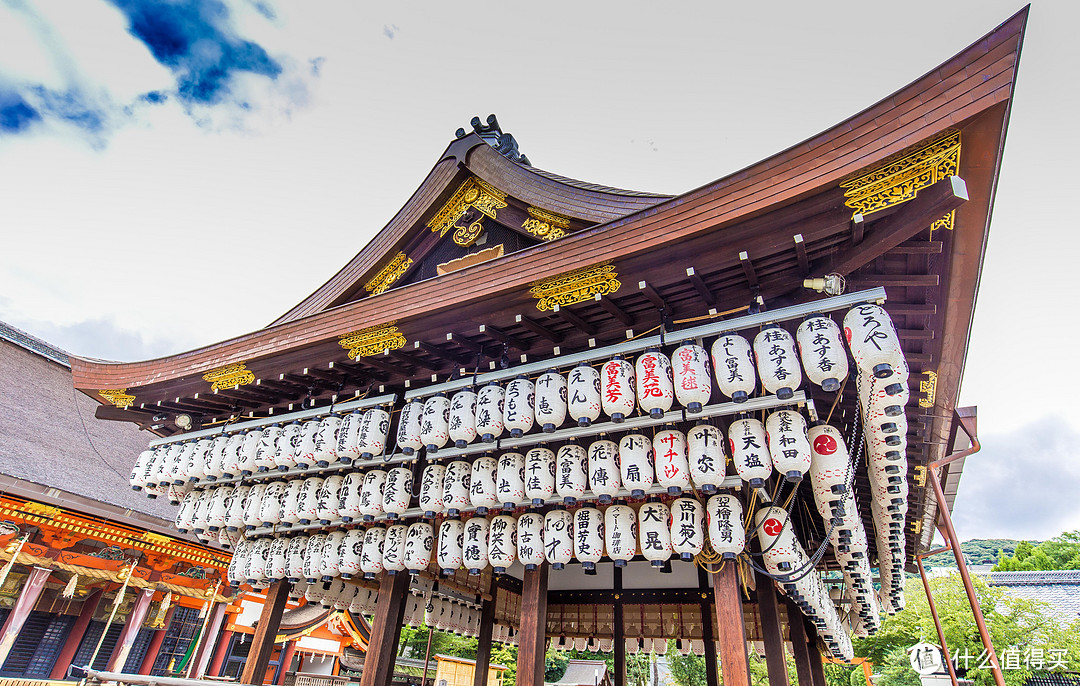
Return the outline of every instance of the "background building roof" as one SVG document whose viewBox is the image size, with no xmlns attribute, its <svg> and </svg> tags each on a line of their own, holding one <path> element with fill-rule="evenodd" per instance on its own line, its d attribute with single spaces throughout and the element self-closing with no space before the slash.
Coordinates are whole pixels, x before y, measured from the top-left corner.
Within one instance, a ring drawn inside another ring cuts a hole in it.
<svg viewBox="0 0 1080 686">
<path fill-rule="evenodd" d="M 1080 617 L 1080 570 L 1067 570 L 1065 571 L 1032 571 L 992 572 L 989 576 L 990 585 L 1005 588 L 1009 594 L 1017 597 L 1038 600 L 1049 604 L 1054 615 L 1066 622 L 1071 622 Z"/>
</svg>

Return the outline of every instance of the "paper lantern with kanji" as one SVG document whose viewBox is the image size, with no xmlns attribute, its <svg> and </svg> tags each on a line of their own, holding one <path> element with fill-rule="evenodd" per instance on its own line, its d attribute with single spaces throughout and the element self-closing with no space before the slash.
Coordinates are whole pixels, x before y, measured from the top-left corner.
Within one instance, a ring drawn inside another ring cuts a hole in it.
<svg viewBox="0 0 1080 686">
<path fill-rule="evenodd" d="M 345 477 L 339 474 L 334 474 L 324 479 L 321 486 L 317 492 L 318 503 L 317 508 L 317 519 L 324 526 L 340 519 L 339 505 L 341 492 L 344 485 Z"/>
<path fill-rule="evenodd" d="M 636 381 L 634 365 L 620 356 L 616 356 L 603 364 L 600 372 L 601 390 L 601 403 L 604 413 L 609 416 L 612 422 L 620 423 L 634 411 L 636 403 L 635 390 Z"/>
<path fill-rule="evenodd" d="M 544 516 L 538 513 L 527 513 L 518 517 L 516 526 L 517 532 L 517 557 L 526 570 L 534 570 L 544 562 L 545 556 L 544 531 Z"/>
<path fill-rule="evenodd" d="M 303 486 L 304 479 L 294 479 L 285 483 L 280 495 L 280 501 L 278 521 L 285 526 L 294 525 L 299 523 L 300 514 L 299 509 L 299 499 Z"/>
<path fill-rule="evenodd" d="M 216 532 L 221 528 L 225 526 L 225 521 L 228 511 L 228 500 L 233 491 L 233 486 L 220 486 L 214 489 L 214 493 L 211 499 L 206 519 L 206 529 L 212 532 Z"/>
<path fill-rule="evenodd" d="M 368 529 L 364 536 L 360 567 L 364 574 L 365 578 L 370 579 L 383 570 L 383 547 L 385 540 L 386 530 L 380 526 L 375 526 Z"/>
<path fill-rule="evenodd" d="M 286 554 L 287 558 L 287 565 L 286 576 L 289 582 L 295 584 L 304 576 L 303 570 L 304 556 L 308 541 L 308 536 L 304 535 L 301 535 L 290 538 Z"/>
<path fill-rule="evenodd" d="M 488 560 L 496 573 L 503 573 L 516 561 L 517 537 L 517 523 L 513 516 L 499 515 L 491 519 L 488 532 Z"/>
<path fill-rule="evenodd" d="M 608 504 L 620 492 L 621 482 L 618 460 L 618 445 L 610 440 L 603 439 L 592 442 L 588 449 L 588 477 L 590 490 L 598 497 L 600 504 Z"/>
<path fill-rule="evenodd" d="M 249 557 L 254 544 L 254 541 L 241 540 L 237 545 L 226 571 L 226 576 L 231 586 L 237 587 L 242 583 L 246 581 L 246 570 Z"/>
<path fill-rule="evenodd" d="M 699 501 L 692 498 L 677 498 L 670 504 L 670 536 L 673 551 L 684 561 L 689 561 L 702 551 L 704 543 L 704 532 L 705 524 L 704 509 Z"/>
<path fill-rule="evenodd" d="M 336 530 L 328 534 L 323 546 L 321 566 L 322 576 L 322 580 L 325 582 L 337 577 L 340 573 L 340 562 L 342 550 L 347 532 L 343 530 Z"/>
<path fill-rule="evenodd" d="M 601 382 L 600 372 L 586 362 L 582 362 L 571 370 L 568 376 L 567 389 L 567 407 L 569 415 L 579 426 L 588 426 L 599 418 L 601 409 Z"/>
<path fill-rule="evenodd" d="M 416 400 L 404 404 L 400 412 L 396 440 L 399 450 L 406 455 L 412 455 L 424 445 L 421 435 L 424 407 L 424 403 Z M 359 429 L 359 424 L 357 424 L 357 432 Z M 357 450 L 357 458 L 360 452 Z"/>
<path fill-rule="evenodd" d="M 754 488 L 761 488 L 772 473 L 773 465 L 766 438 L 764 425 L 758 419 L 748 418 L 741 418 L 733 421 L 729 427 L 728 434 L 733 463 L 740 478 Z"/>
<path fill-rule="evenodd" d="M 313 458 L 317 466 L 326 467 L 331 462 L 337 462 L 337 433 L 341 423 L 341 417 L 336 414 L 331 414 L 321 419 L 315 439 L 315 447 L 313 453 Z"/>
<path fill-rule="evenodd" d="M 726 334 L 720 336 L 711 347 L 712 366 L 718 387 L 722 394 L 736 403 L 745 402 L 756 388 L 757 379 L 752 348 L 746 339 L 736 334 Z"/>
<path fill-rule="evenodd" d="M 267 527 L 273 526 L 281 522 L 282 504 L 286 489 L 286 483 L 281 481 L 276 481 L 269 484 L 264 494 L 262 501 L 259 515 L 262 526 Z"/>
<path fill-rule="evenodd" d="M 168 473 L 169 485 L 182 486 L 188 482 L 188 470 L 197 446 L 197 440 L 183 442 L 183 448 L 179 453 L 175 462 L 170 467 Z M 251 445 L 252 454 L 250 459 L 244 449 L 248 444 L 248 435 L 246 431 L 242 436 L 238 453 L 237 467 L 242 471 L 240 473 L 246 476 L 250 475 L 254 469 L 254 451 L 258 443 L 258 438 L 253 439 Z"/>
<path fill-rule="evenodd" d="M 669 523 L 670 511 L 666 505 L 657 501 L 650 501 L 641 505 L 638 510 L 638 524 L 641 553 L 655 567 L 661 566 L 670 558 L 672 551 Z"/>
<path fill-rule="evenodd" d="M 568 406 L 568 391 L 566 379 L 554 369 L 550 369 L 536 379 L 535 390 L 536 394 L 534 412 L 535 423 L 546 433 L 552 433 L 565 422 Z"/>
<path fill-rule="evenodd" d="M 348 531 L 345 537 L 339 562 L 339 568 L 340 578 L 349 579 L 362 573 L 361 563 L 365 538 L 365 529 L 357 528 Z"/>
<path fill-rule="evenodd" d="M 477 435 L 476 422 L 476 416 L 477 394 L 470 387 L 456 392 L 451 399 L 449 425 L 449 435 L 456 447 L 463 448 L 476 439 Z"/>
<path fill-rule="evenodd" d="M 823 518 L 831 518 L 831 513 L 838 505 L 848 491 L 849 465 L 849 455 L 841 433 L 835 427 L 822 423 L 810 427 L 808 431 L 808 439 L 810 443 L 812 460 L 810 470 L 810 477 L 816 505 Z"/>
<path fill-rule="evenodd" d="M 286 493 L 286 503 L 283 518 L 294 523 L 305 525 L 318 520 L 318 509 L 320 498 L 320 491 L 324 483 L 324 479 L 320 477 L 310 477 L 306 479 L 297 479 L 289 482 L 289 488 Z"/>
<path fill-rule="evenodd" d="M 315 584 L 321 576 L 322 562 L 322 553 L 327 537 L 325 534 L 316 534 L 309 537 L 304 556 L 304 560 L 303 575 L 309 584 Z"/>
<path fill-rule="evenodd" d="M 811 453 L 807 433 L 806 421 L 799 412 L 791 410 L 778 410 L 768 416 L 765 426 L 770 454 L 776 470 L 790 481 L 799 482 L 809 470 L 811 463 Z"/>
<path fill-rule="evenodd" d="M 213 439 L 206 461 L 205 472 L 205 480 L 212 482 L 224 477 L 223 452 L 228 440 L 228 436 L 220 435 Z M 163 446 L 159 452 L 155 451 L 154 467 L 148 480 L 150 485 L 158 485 L 162 479 L 161 475 L 164 467 L 165 460 L 169 451 L 174 446 Z"/>
<path fill-rule="evenodd" d="M 585 493 L 587 482 L 587 471 L 588 465 L 587 452 L 582 446 L 572 443 L 562 446 L 559 450 L 556 457 L 556 491 L 563 500 L 564 504 L 572 505 Z"/>
<path fill-rule="evenodd" d="M 244 526 L 244 514 L 248 504 L 248 500 L 251 490 L 251 486 L 247 485 L 237 485 L 234 490 L 231 499 L 229 503 L 225 521 L 226 528 L 231 531 L 237 531 Z M 186 502 L 187 496 L 186 493 L 182 502 Z"/>
<path fill-rule="evenodd" d="M 411 574 L 416 574 L 427 569 L 430 563 L 434 544 L 434 530 L 431 524 L 426 522 L 415 522 L 409 525 L 405 535 L 404 558 L 404 564 Z"/>
<path fill-rule="evenodd" d="M 844 333 L 860 373 L 874 376 L 880 379 L 889 379 L 899 367 L 904 366 L 904 354 L 896 331 L 892 321 L 887 312 L 881 306 L 867 303 L 853 307 L 845 316 L 843 321 Z"/>
<path fill-rule="evenodd" d="M 371 408 L 364 413 L 361 419 L 358 437 L 358 447 L 361 459 L 370 459 L 385 452 L 390 423 L 390 416 L 388 412 L 380 408 Z"/>
<path fill-rule="evenodd" d="M 459 510 L 469 506 L 470 502 L 471 474 L 471 464 L 460 459 L 449 463 L 446 468 L 443 481 L 442 501 L 448 515 L 452 517 L 456 516 Z"/>
<path fill-rule="evenodd" d="M 243 434 L 235 433 L 229 435 L 223 454 L 223 470 L 225 478 L 232 478 L 239 475 L 241 469 L 239 452 L 243 444 Z M 174 444 L 169 454 L 172 463 L 167 463 L 165 472 L 166 480 L 162 485 L 166 486 L 172 482 L 172 477 L 176 465 L 184 449 L 184 444 Z"/>
<path fill-rule="evenodd" d="M 418 505 L 424 512 L 424 517 L 431 518 L 445 510 L 443 502 L 443 489 L 445 477 L 446 467 L 440 464 L 431 464 L 426 466 L 422 474 L 420 490 L 418 497 Z"/>
<path fill-rule="evenodd" d="M 458 519 L 447 519 L 440 524 L 437 548 L 437 563 L 443 575 L 451 575 L 460 568 L 463 560 L 464 524 Z"/>
<path fill-rule="evenodd" d="M 712 383 L 708 368 L 708 355 L 704 348 L 691 341 L 686 341 L 673 352 L 671 360 L 674 390 L 677 401 L 690 413 L 699 413 L 711 397 Z"/>
<path fill-rule="evenodd" d="M 653 438 L 653 449 L 656 480 L 659 484 L 667 489 L 670 495 L 677 495 L 690 485 L 690 474 L 686 450 L 687 446 L 685 435 L 680 431 L 669 429 L 656 432 Z"/>
<path fill-rule="evenodd" d="M 349 464 L 360 456 L 359 445 L 359 432 L 362 413 L 358 410 L 342 417 L 337 429 L 335 451 L 338 461 L 345 464 Z"/>
<path fill-rule="evenodd" d="M 637 401 L 641 408 L 649 413 L 652 418 L 656 419 L 660 418 L 671 408 L 674 397 L 674 393 L 671 364 L 668 358 L 657 349 L 649 349 L 640 355 L 635 362 L 636 392 Z"/>
<path fill-rule="evenodd" d="M 345 524 L 363 516 L 360 510 L 361 493 L 364 479 L 364 474 L 360 472 L 351 472 L 345 476 L 339 491 L 338 502 L 338 516 Z"/>
<path fill-rule="evenodd" d="M 525 457 L 525 496 L 531 500 L 534 506 L 539 506 L 554 495 L 555 489 L 556 467 L 555 453 L 546 448 L 539 447 L 529 450 Z"/>
<path fill-rule="evenodd" d="M 581 562 L 584 569 L 589 570 L 594 569 L 597 562 L 599 562 L 604 553 L 604 515 L 599 509 L 588 507 L 579 508 L 574 514 L 575 546 L 574 556 Z"/>
<path fill-rule="evenodd" d="M 168 500 L 171 505 L 178 505 L 186 494 L 190 489 L 186 486 L 169 485 L 166 490 Z"/>
<path fill-rule="evenodd" d="M 759 376 L 764 390 L 782 400 L 790 399 L 802 381 L 802 374 L 795 342 L 790 333 L 777 325 L 770 325 L 763 328 L 755 337 L 753 347 Z"/>
<path fill-rule="evenodd" d="M 477 401 L 475 423 L 477 433 L 480 437 L 482 442 L 492 443 L 504 432 L 504 389 L 493 381 L 479 391 Z"/>
<path fill-rule="evenodd" d="M 243 441 L 238 453 L 240 457 L 239 464 L 241 476 L 251 476 L 258 468 L 256 461 L 258 449 L 262 436 L 262 429 L 253 429 L 243 433 Z M 191 443 L 191 449 L 188 453 L 188 459 L 190 462 L 190 455 L 194 452 L 195 444 Z M 183 480 L 186 480 L 186 463 L 182 471 L 185 476 Z"/>
<path fill-rule="evenodd" d="M 211 501 L 214 495 L 214 489 L 206 489 L 202 491 L 193 491 L 196 495 L 192 503 L 188 519 L 186 528 L 193 532 L 200 533 L 206 530 L 206 523 Z M 261 508 L 257 508 L 257 514 L 261 514 Z M 261 520 L 257 520 L 257 524 L 261 524 Z"/>
<path fill-rule="evenodd" d="M 206 461 L 209 456 L 210 450 L 212 446 L 212 441 L 204 438 L 197 441 L 196 446 L 191 456 L 187 472 L 189 482 L 197 483 L 205 478 Z M 274 447 L 272 443 L 269 450 L 269 467 L 273 467 L 273 461 Z M 265 434 L 272 427 L 267 427 L 264 431 L 264 437 L 260 444 L 260 457 L 262 448 L 266 440 Z M 152 463 L 147 463 L 148 468 Z M 145 473 L 147 478 L 150 473 Z M 278 430 L 280 433 L 280 426 Z"/>
<path fill-rule="evenodd" d="M 246 572 L 246 579 L 249 584 L 257 583 L 266 580 L 266 569 L 267 557 L 272 543 L 272 539 L 259 539 L 255 543 L 251 550 Z"/>
<path fill-rule="evenodd" d="M 301 423 L 299 438 L 295 455 L 297 466 L 305 469 L 311 466 L 315 461 L 314 457 L 316 446 L 317 436 L 319 432 L 320 424 L 320 419 L 310 419 Z"/>
<path fill-rule="evenodd" d="M 512 509 L 525 500 L 525 457 L 521 453 L 507 452 L 499 456 L 496 477 L 496 489 L 497 499 L 505 509 Z"/>
<path fill-rule="evenodd" d="M 808 379 L 826 391 L 833 392 L 839 390 L 842 382 L 847 376 L 849 372 L 847 356 L 839 326 L 829 317 L 819 314 L 810 316 L 800 324 L 796 332 L 796 338 L 804 370 Z"/>
<path fill-rule="evenodd" d="M 248 496 L 248 501 L 244 511 L 244 525 L 246 530 L 253 529 L 261 525 L 261 508 L 264 497 L 269 484 L 265 483 L 260 483 L 252 486 Z"/>
<path fill-rule="evenodd" d="M 420 433 L 421 441 L 428 451 L 432 453 L 445 446 L 449 440 L 449 422 L 450 400 L 443 394 L 437 394 L 425 400 Z"/>
<path fill-rule="evenodd" d="M 383 514 L 383 490 L 386 480 L 387 472 L 383 470 L 370 470 L 364 473 L 364 479 L 360 494 L 360 501 L 358 509 L 364 522 L 373 521 L 374 517 Z"/>
<path fill-rule="evenodd" d="M 470 575 L 477 576 L 488 564 L 488 532 L 489 524 L 487 518 L 478 516 L 469 519 L 465 522 L 464 529 L 463 562 Z"/>
<path fill-rule="evenodd" d="M 616 504 L 608 507 L 604 513 L 604 530 L 607 553 L 617 567 L 625 567 L 630 560 L 637 554 L 637 516 L 633 508 L 623 504 Z"/>
<path fill-rule="evenodd" d="M 774 506 L 760 508 L 755 514 L 755 529 L 760 547 L 763 552 L 762 557 L 766 567 L 770 573 L 788 573 L 802 568 L 806 562 L 805 552 L 795 536 L 793 526 L 787 512 L 781 508 Z"/>
<path fill-rule="evenodd" d="M 404 556 L 405 548 L 405 538 L 408 527 L 403 524 L 395 524 L 387 527 L 383 545 L 383 567 L 391 575 L 406 569 Z"/>
<path fill-rule="evenodd" d="M 274 457 L 275 468 L 279 471 L 286 471 L 297 466 L 296 451 L 299 446 L 301 427 L 300 423 L 294 421 L 284 426 L 277 438 Z"/>
<path fill-rule="evenodd" d="M 489 508 L 496 508 L 500 504 L 497 491 L 497 480 L 498 463 L 493 457 L 485 455 L 473 461 L 471 468 L 470 481 L 470 493 L 469 498 L 472 506 L 477 508 L 477 514 L 486 514 Z"/>
<path fill-rule="evenodd" d="M 516 438 L 522 436 L 534 426 L 534 416 L 535 388 L 533 382 L 524 376 L 518 376 L 507 384 L 504 400 L 503 419 L 505 428 L 510 431 L 511 436 Z"/>
<path fill-rule="evenodd" d="M 706 516 L 710 543 L 713 550 L 725 559 L 733 559 L 742 552 L 745 546 L 745 534 L 743 526 L 743 506 L 736 496 L 729 494 L 718 494 L 709 498 L 706 505 Z"/>
<path fill-rule="evenodd" d="M 724 450 L 724 440 L 721 432 L 717 427 L 707 424 L 698 424 L 687 433 L 687 457 L 691 478 L 695 486 L 705 494 L 715 493 L 722 485 L 726 475 L 726 456 Z"/>
<path fill-rule="evenodd" d="M 552 510 L 545 515 L 543 539 L 546 558 L 551 565 L 553 569 L 559 570 L 569 563 L 573 553 L 574 542 L 573 529 L 573 518 L 570 512 L 563 510 Z"/>
<path fill-rule="evenodd" d="M 255 473 L 263 473 L 275 468 L 274 459 L 274 452 L 276 448 L 276 442 L 282 429 L 279 424 L 263 427 L 258 430 L 259 436 L 258 443 L 255 450 L 254 463 Z M 198 465 L 199 445 L 197 444 L 195 453 L 192 457 L 191 466 Z"/>
<path fill-rule="evenodd" d="M 402 467 L 397 467 L 389 470 L 383 488 L 383 510 L 389 520 L 396 520 L 407 511 L 412 497 L 412 491 L 413 475 L 410 469 Z"/>
<path fill-rule="evenodd" d="M 632 497 L 642 497 L 652 485 L 654 480 L 653 459 L 653 445 L 651 440 L 642 434 L 629 434 L 622 437 L 619 443 L 619 454 L 620 474 L 623 487 L 631 491 Z"/>
</svg>

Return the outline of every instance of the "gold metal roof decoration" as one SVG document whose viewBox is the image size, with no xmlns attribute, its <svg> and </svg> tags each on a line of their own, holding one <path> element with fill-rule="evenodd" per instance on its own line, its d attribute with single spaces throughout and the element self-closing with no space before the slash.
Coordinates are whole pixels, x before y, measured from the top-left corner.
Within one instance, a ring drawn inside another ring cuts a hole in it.
<svg viewBox="0 0 1080 686">
<path fill-rule="evenodd" d="M 464 227 L 457 227 L 457 223 L 469 209 L 474 209 L 495 220 L 497 209 L 507 208 L 506 194 L 479 178 L 471 177 L 465 180 L 451 198 L 427 224 L 432 231 L 444 236 L 451 228 L 455 229 L 453 237 L 454 242 L 463 247 L 469 247 L 478 238 L 482 230 L 482 216 Z"/>
<path fill-rule="evenodd" d="M 942 133 L 912 152 L 903 153 L 887 159 L 873 170 L 840 184 L 845 191 L 845 205 L 853 210 L 853 214 L 867 215 L 907 201 L 916 197 L 918 191 L 948 176 L 957 174 L 959 170 L 961 147 L 960 131 L 950 130 Z M 931 230 L 953 229 L 954 211 L 932 224 Z"/>
<path fill-rule="evenodd" d="M 255 374 L 248 370 L 245 363 L 234 363 L 210 371 L 203 374 L 203 379 L 212 384 L 212 390 L 216 391 L 249 384 L 255 381 Z"/>
<path fill-rule="evenodd" d="M 538 301 L 536 306 L 539 311 L 553 310 L 554 305 L 565 306 L 594 299 L 596 294 L 605 295 L 617 292 L 621 286 L 614 266 L 608 260 L 598 264 L 570 271 L 543 281 L 537 282 L 532 285 L 530 292 Z"/>
<path fill-rule="evenodd" d="M 928 379 L 920 381 L 920 393 L 926 396 L 919 399 L 919 406 L 923 408 L 930 408 L 934 407 L 936 399 L 936 392 L 937 374 L 933 371 L 929 371 L 925 373 Z"/>
<path fill-rule="evenodd" d="M 531 217 L 523 222 L 522 227 L 537 237 L 547 241 L 553 241 L 566 235 L 564 231 L 570 227 L 570 221 L 567 217 L 535 207 L 529 206 L 526 210 Z"/>
<path fill-rule="evenodd" d="M 339 336 L 339 343 L 341 347 L 348 351 L 348 358 L 355 359 L 379 354 L 386 350 L 395 350 L 404 347 L 407 341 L 404 335 L 398 328 L 395 321 L 390 322 L 355 331 Z"/>
<path fill-rule="evenodd" d="M 385 291 L 396 281 L 413 265 L 414 261 L 406 256 L 405 252 L 398 252 L 390 262 L 374 277 L 364 285 L 364 289 L 372 295 L 377 295 Z"/>
<path fill-rule="evenodd" d="M 99 390 L 98 394 L 108 402 L 117 407 L 126 408 L 132 406 L 135 401 L 135 396 L 127 393 L 127 388 L 122 389 L 104 390 Z"/>
</svg>

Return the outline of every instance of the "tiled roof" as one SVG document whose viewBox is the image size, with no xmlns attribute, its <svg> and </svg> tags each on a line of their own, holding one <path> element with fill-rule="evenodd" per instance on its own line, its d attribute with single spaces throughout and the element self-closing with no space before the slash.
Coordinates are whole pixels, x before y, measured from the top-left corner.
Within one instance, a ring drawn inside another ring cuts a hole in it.
<svg viewBox="0 0 1080 686">
<path fill-rule="evenodd" d="M 1005 588 L 1011 596 L 1041 601 L 1050 605 L 1051 613 L 1067 623 L 1080 617 L 1080 570 L 1067 570 L 1065 571 L 1036 571 L 994 572 L 989 575 L 989 585 Z"/>
<path fill-rule="evenodd" d="M 52 361 L 70 368 L 70 364 L 67 352 L 27 333 L 5 322 L 0 321 L 0 338 L 13 343 L 29 351 L 42 356 Z"/>
</svg>

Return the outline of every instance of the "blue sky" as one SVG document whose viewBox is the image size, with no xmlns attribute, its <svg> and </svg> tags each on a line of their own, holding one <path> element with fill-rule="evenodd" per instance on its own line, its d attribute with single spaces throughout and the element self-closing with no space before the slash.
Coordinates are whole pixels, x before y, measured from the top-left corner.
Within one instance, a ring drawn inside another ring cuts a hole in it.
<svg viewBox="0 0 1080 686">
<path fill-rule="evenodd" d="M 0 0 L 0 232 L 0 318 L 81 355 L 134 360 L 191 349 L 264 326 L 316 288 L 363 246 L 409 197 L 460 125 L 494 111 L 536 166 L 580 179 L 633 189 L 678 193 L 714 180 L 826 129 L 928 71 L 1022 7 L 1018 2 L 912 0 L 899 14 L 876 3 L 698 3 L 673 7 L 647 3 L 509 3 L 491 11 L 442 3 L 291 2 L 267 0 L 88 0 L 76 3 Z M 1080 488 L 1073 448 L 1080 438 L 1080 420 L 1058 389 L 1066 389 L 1080 327 L 1072 313 L 1078 248 L 1070 199 L 1077 185 L 1077 128 L 1072 120 L 1078 62 L 1074 38 L 1080 7 L 1060 0 L 1032 6 L 965 378 L 963 402 L 979 404 L 984 453 L 968 461 L 956 512 L 962 536 L 1051 536 L 1065 528 L 1080 528 L 1080 507 L 1058 494 Z"/>
</svg>

